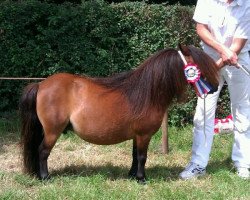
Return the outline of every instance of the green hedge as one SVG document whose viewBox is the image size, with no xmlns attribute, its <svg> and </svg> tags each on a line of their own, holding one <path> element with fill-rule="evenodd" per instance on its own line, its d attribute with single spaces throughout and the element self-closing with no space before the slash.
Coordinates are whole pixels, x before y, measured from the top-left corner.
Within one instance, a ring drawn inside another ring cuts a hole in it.
<svg viewBox="0 0 250 200">
<path fill-rule="evenodd" d="M 125 2 L 117 4 L 109 4 L 99 0 L 94 1 L 85 1 L 80 5 L 75 5 L 67 3 L 59 5 L 37 1 L 23 1 L 17 2 L 7 1 L 0 4 L 0 59 L 1 65 L 0 76 L 9 77 L 46 77 L 57 72 L 66 72 L 82 74 L 86 74 L 90 76 L 107 76 L 119 72 L 126 71 L 139 65 L 148 56 L 158 50 L 167 47 L 176 47 L 179 42 L 198 46 L 198 39 L 194 30 L 194 24 L 191 19 L 193 12 L 193 7 L 187 7 L 176 5 L 170 6 L 149 4 L 137 2 Z M 18 102 L 22 88 L 28 81 L 14 81 L 0 80 L 0 112 L 17 109 Z M 175 106 L 171 108 L 170 119 L 170 124 L 180 124 L 191 121 L 195 102 L 195 97 L 191 95 L 190 102 L 184 106 Z"/>
</svg>

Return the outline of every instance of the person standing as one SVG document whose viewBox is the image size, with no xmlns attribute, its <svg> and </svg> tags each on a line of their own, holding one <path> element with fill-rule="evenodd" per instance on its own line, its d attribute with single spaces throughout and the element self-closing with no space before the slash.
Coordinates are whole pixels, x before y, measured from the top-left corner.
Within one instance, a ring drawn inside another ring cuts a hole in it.
<svg viewBox="0 0 250 200">
<path fill-rule="evenodd" d="M 193 17 L 196 23 L 196 31 L 201 40 L 201 44 L 204 51 L 217 62 L 219 68 L 220 80 L 218 91 L 212 94 L 208 94 L 205 99 L 198 97 L 194 119 L 193 140 L 191 161 L 180 175 L 180 178 L 185 180 L 206 174 L 206 167 L 208 163 L 214 135 L 214 121 L 218 98 L 223 85 L 226 80 L 228 86 L 231 104 L 231 110 L 234 122 L 234 140 L 232 153 L 232 157 L 238 176 L 245 179 L 250 178 L 250 174 L 249 170 L 250 166 L 250 78 L 242 70 L 237 67 L 237 64 L 244 65 L 250 72 L 250 57 L 248 53 L 250 49 L 250 0 L 198 0 Z"/>
</svg>

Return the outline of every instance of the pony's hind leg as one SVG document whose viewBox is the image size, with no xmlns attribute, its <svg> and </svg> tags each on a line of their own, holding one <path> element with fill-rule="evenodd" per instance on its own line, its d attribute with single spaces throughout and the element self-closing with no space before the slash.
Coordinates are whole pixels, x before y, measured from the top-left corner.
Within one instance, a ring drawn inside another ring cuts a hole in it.
<svg viewBox="0 0 250 200">
<path fill-rule="evenodd" d="M 57 140 L 61 133 L 59 132 L 58 131 L 56 135 L 55 132 L 51 133 L 52 132 L 45 132 L 43 141 L 42 142 L 39 147 L 39 172 L 38 177 L 42 180 L 48 179 L 49 178 L 48 167 L 48 158 L 52 149 L 54 146 Z"/>
</svg>

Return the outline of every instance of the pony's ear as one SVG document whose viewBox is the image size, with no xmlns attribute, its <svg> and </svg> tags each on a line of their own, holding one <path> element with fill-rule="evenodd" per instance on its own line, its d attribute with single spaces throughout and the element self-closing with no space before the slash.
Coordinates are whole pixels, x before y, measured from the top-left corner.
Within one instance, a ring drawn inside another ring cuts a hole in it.
<svg viewBox="0 0 250 200">
<path fill-rule="evenodd" d="M 191 55 L 190 51 L 187 46 L 180 44 L 178 44 L 178 46 L 180 50 L 184 56 L 190 56 Z"/>
</svg>

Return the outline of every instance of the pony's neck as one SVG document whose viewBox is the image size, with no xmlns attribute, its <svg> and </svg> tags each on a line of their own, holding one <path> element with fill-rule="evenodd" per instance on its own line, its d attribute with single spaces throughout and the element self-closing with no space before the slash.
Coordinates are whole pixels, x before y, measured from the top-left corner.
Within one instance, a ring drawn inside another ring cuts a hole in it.
<svg viewBox="0 0 250 200">
<path fill-rule="evenodd" d="M 108 88 L 110 92 L 115 90 L 121 92 L 122 96 L 128 99 L 128 102 L 131 108 L 131 111 L 134 112 L 135 116 L 140 116 L 144 115 L 149 112 L 153 109 L 160 111 L 165 110 L 172 101 L 174 97 L 179 98 L 184 89 L 186 82 L 183 70 L 183 63 L 177 51 L 173 49 L 165 49 L 158 52 L 150 57 L 141 64 L 136 70 L 101 79 L 96 79 L 96 82 Z"/>
<path fill-rule="evenodd" d="M 186 81 L 183 70 L 183 63 L 177 51 L 173 49 L 166 49 L 159 52 L 152 56 L 148 59 L 134 72 L 129 81 L 132 87 L 130 94 L 128 96 L 133 105 L 135 105 L 135 110 L 139 110 L 137 111 L 143 113 L 147 111 L 147 109 L 153 108 L 159 110 L 166 110 L 166 109 L 175 97 L 179 98 L 183 92 L 186 85 Z M 140 106 L 139 104 L 135 102 L 139 102 Z"/>
</svg>

